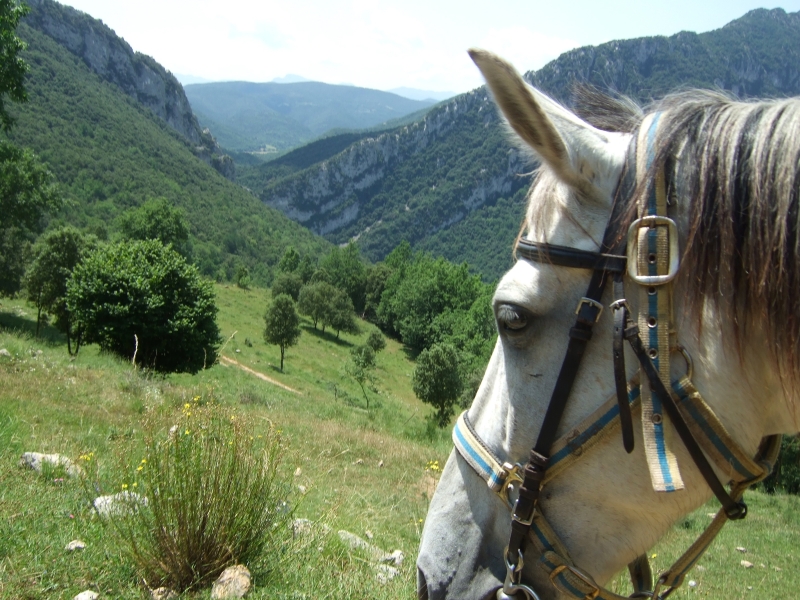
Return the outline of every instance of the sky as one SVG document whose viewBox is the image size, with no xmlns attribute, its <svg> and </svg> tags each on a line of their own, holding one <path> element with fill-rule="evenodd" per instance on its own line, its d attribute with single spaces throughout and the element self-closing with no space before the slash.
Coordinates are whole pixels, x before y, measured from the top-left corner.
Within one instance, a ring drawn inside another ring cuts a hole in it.
<svg viewBox="0 0 800 600">
<path fill-rule="evenodd" d="M 402 0 L 398 1 L 358 0 L 60 0 L 101 20 L 138 51 L 151 56 L 181 79 L 266 82 L 292 73 L 316 81 L 385 90 L 402 87 L 461 94 L 484 83 L 465 51 L 472 46 L 493 51 L 511 61 L 521 72 L 538 69 L 567 50 L 614 40 L 691 31 L 699 33 L 716 29 L 756 8 L 782 8 L 788 12 L 800 11 L 800 0 L 765 1 L 749 0 L 546 0 Z"/>
</svg>

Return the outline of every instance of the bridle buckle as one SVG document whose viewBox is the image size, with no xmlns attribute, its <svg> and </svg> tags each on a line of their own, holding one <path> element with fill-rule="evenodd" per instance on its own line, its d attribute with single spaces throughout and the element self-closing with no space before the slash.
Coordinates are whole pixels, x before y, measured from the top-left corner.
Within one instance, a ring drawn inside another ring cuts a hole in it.
<svg viewBox="0 0 800 600">
<path fill-rule="evenodd" d="M 648 286 L 662 285 L 674 279 L 678 272 L 680 262 L 677 227 L 675 222 L 666 216 L 656 215 L 647 215 L 633 221 L 629 228 L 627 238 L 627 267 L 629 276 L 639 285 Z M 669 266 L 668 273 L 664 275 L 644 275 L 638 273 L 638 259 L 639 247 L 638 232 L 642 227 L 653 228 L 657 226 L 667 226 L 669 243 Z"/>
</svg>

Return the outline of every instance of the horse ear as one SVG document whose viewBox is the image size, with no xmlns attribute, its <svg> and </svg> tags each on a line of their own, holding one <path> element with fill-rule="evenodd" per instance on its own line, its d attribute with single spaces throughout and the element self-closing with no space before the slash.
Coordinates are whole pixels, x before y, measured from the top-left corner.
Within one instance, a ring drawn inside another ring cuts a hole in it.
<svg viewBox="0 0 800 600">
<path fill-rule="evenodd" d="M 469 54 L 482 73 L 500 109 L 514 131 L 555 173 L 559 179 L 589 196 L 595 196 L 596 190 L 591 182 L 593 169 L 586 166 L 603 156 L 608 140 L 607 136 L 526 83 L 512 65 L 495 55 L 484 50 L 470 49 Z"/>
</svg>

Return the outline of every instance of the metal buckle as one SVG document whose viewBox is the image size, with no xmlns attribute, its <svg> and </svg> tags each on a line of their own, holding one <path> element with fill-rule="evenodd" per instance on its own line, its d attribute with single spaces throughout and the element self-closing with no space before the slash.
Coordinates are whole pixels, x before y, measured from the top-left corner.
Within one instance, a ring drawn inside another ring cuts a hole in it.
<svg viewBox="0 0 800 600">
<path fill-rule="evenodd" d="M 630 226 L 628 231 L 627 254 L 628 275 L 638 284 L 655 286 L 664 284 L 674 279 L 677 274 L 680 262 L 678 243 L 678 236 L 676 223 L 668 217 L 657 215 L 649 215 L 635 220 Z M 653 228 L 660 225 L 668 226 L 669 250 L 669 269 L 667 275 L 639 275 L 638 270 L 638 254 L 639 250 L 638 231 L 643 227 Z"/>
<path fill-rule="evenodd" d="M 604 307 L 601 303 L 594 300 L 586 297 L 582 297 L 579 302 L 575 310 L 575 314 L 578 315 L 581 309 L 584 304 L 597 308 L 598 312 L 595 318 L 595 323 L 597 323 L 603 311 Z"/>
<path fill-rule="evenodd" d="M 589 587 L 594 589 L 583 597 L 586 599 L 593 600 L 599 596 L 601 590 L 600 587 L 588 573 L 586 573 L 574 566 L 562 564 L 556 567 L 549 575 L 552 584 L 558 589 L 561 589 L 555 584 L 555 579 L 559 574 L 565 570 L 568 570 L 579 579 L 583 581 Z"/>
<path fill-rule="evenodd" d="M 511 511 L 516 503 L 511 501 L 509 494 L 511 489 L 515 484 L 519 486 L 523 483 L 523 478 L 520 474 L 521 466 L 517 464 L 504 463 L 502 467 L 506 474 L 502 484 L 501 489 L 496 492 L 506 503 Z"/>
<path fill-rule="evenodd" d="M 521 583 L 521 576 L 524 563 L 522 551 L 518 551 L 518 562 L 513 565 L 509 559 L 509 548 L 506 547 L 504 553 L 504 560 L 507 572 L 503 588 L 497 591 L 496 596 L 497 600 L 512 600 L 520 591 L 527 600 L 539 600 L 539 597 L 533 589 Z"/>
</svg>

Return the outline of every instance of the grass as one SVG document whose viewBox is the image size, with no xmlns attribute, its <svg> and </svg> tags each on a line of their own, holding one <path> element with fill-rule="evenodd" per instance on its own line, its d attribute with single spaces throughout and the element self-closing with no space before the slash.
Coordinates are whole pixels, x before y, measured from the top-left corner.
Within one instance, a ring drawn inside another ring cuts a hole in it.
<svg viewBox="0 0 800 600">
<path fill-rule="evenodd" d="M 216 365 L 198 374 L 150 378 L 132 370 L 131 365 L 87 347 L 72 361 L 57 332 L 46 326 L 40 339 L 34 339 L 35 311 L 20 301 L 1 300 L 0 309 L 0 348 L 6 348 L 13 358 L 0 357 L 0 598 L 69 598 L 90 587 L 111 598 L 144 598 L 143 585 L 121 548 L 93 514 L 81 484 L 54 472 L 42 476 L 17 467 L 22 451 L 58 452 L 74 459 L 91 451 L 109 479 L 117 477 L 119 457 L 140 461 L 145 448 L 144 422 L 154 413 L 167 421 L 196 396 L 207 398 L 254 423 L 254 432 L 281 429 L 288 446 L 281 469 L 294 485 L 290 501 L 296 515 L 329 524 L 332 533 L 318 532 L 299 547 L 291 568 L 254 574 L 253 598 L 415 598 L 415 561 L 421 527 L 435 480 L 426 467 L 433 460 L 443 465 L 452 446 L 448 430 L 430 433 L 424 418 L 433 410 L 413 397 L 410 380 L 413 365 L 401 346 L 391 339 L 377 357 L 377 394 L 372 391 L 368 411 L 356 382 L 345 377 L 343 368 L 352 347 L 363 344 L 373 327 L 365 323 L 359 335 L 320 333 L 307 320 L 298 345 L 287 349 L 285 373 L 279 373 L 279 347 L 265 345 L 261 333 L 268 296 L 265 290 L 218 286 L 219 324 L 227 344 L 221 353 L 300 392 L 294 393 L 270 384 L 236 367 Z M 800 544 L 800 499 L 790 496 L 749 493 L 750 514 L 745 522 L 729 524 L 702 561 L 705 571 L 690 574 L 699 585 L 679 590 L 673 597 L 746 598 L 791 598 L 799 579 L 793 567 Z M 344 547 L 335 534 L 341 528 L 364 537 L 369 530 L 374 536 L 372 543 L 388 551 L 400 549 L 407 555 L 399 577 L 385 585 L 378 584 L 367 558 Z M 687 518 L 653 550 L 655 569 L 663 568 L 692 541 L 715 508 L 709 504 Z M 64 545 L 77 537 L 88 544 L 83 552 L 67 553 Z M 751 570 L 739 566 L 742 558 L 755 563 Z M 187 592 L 184 598 L 205 597 L 203 592 Z M 622 576 L 611 583 L 624 590 Z M 739 545 L 749 550 L 745 556 L 734 549 Z"/>
</svg>

